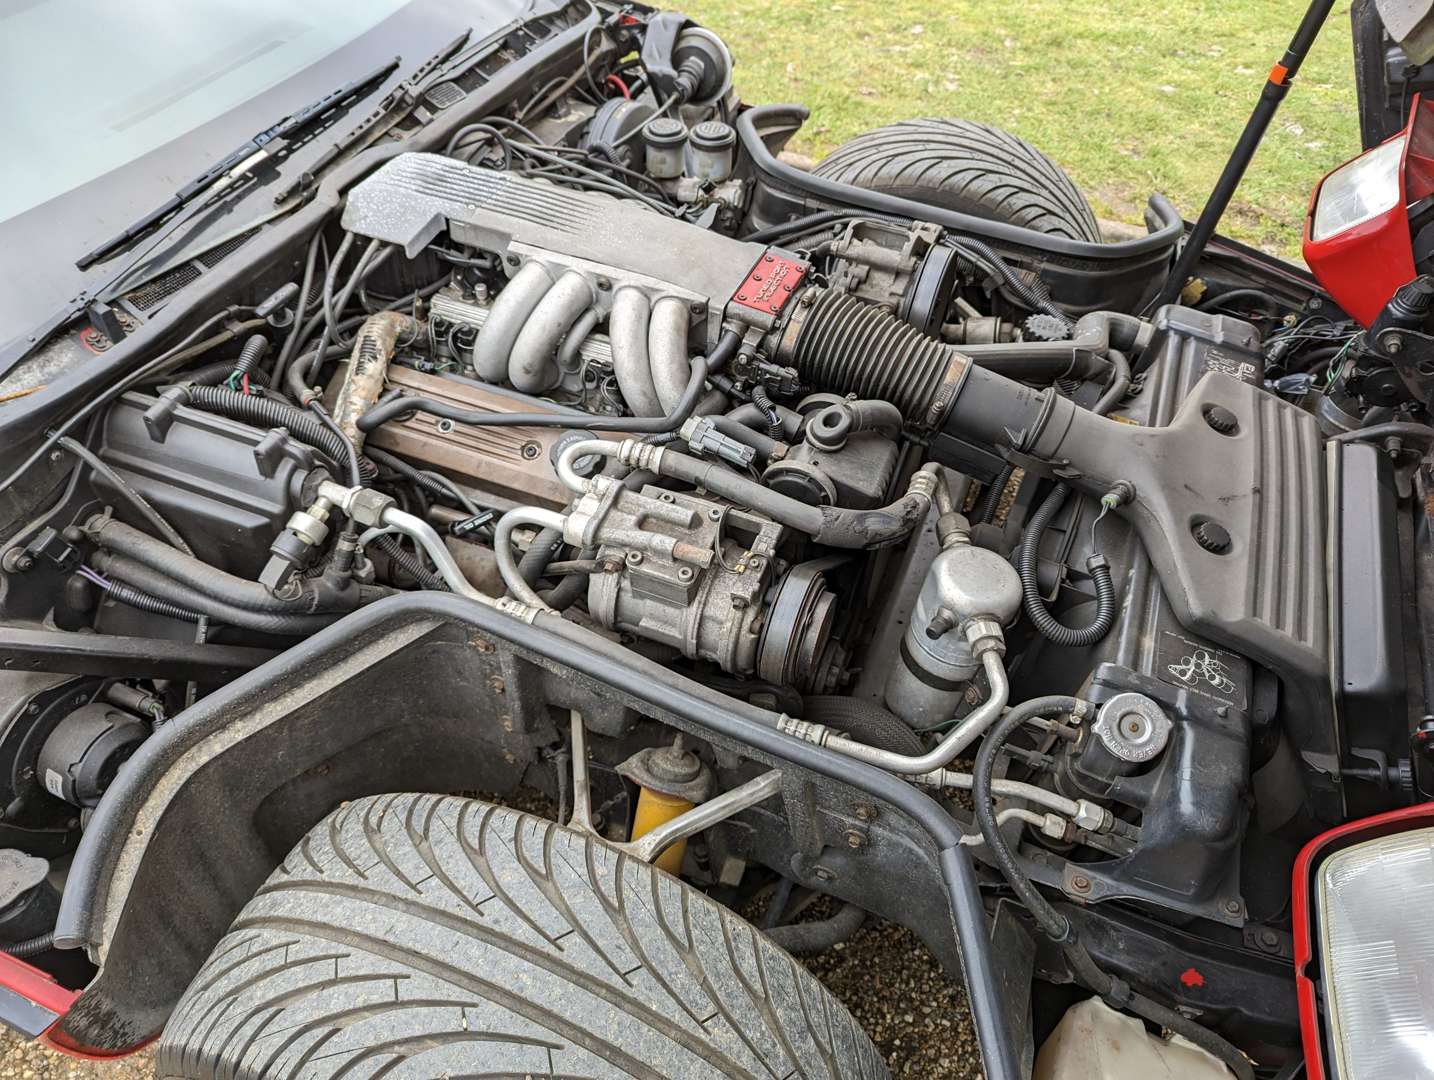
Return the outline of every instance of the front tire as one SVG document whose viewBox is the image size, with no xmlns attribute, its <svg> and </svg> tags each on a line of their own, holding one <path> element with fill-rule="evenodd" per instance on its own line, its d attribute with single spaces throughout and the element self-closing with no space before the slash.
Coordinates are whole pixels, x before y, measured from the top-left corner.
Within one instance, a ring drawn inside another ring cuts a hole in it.
<svg viewBox="0 0 1434 1080">
<path fill-rule="evenodd" d="M 901 121 L 869 131 L 843 144 L 817 165 L 813 173 L 824 178 L 1074 240 L 1102 242 L 1097 220 L 1084 196 L 1060 167 L 1030 143 L 997 127 L 966 120 L 930 118 Z"/>
<path fill-rule="evenodd" d="M 651 1080 L 741 1077 L 882 1080 L 890 1075 L 874 1046 L 846 1010 L 801 966 L 736 915 L 683 882 L 586 836 L 542 819 L 461 797 L 403 794 L 361 799 L 342 807 L 309 833 L 246 906 L 181 999 L 160 1040 L 156 1075 L 175 1078 L 322 1077 L 639 1077 Z"/>
</svg>

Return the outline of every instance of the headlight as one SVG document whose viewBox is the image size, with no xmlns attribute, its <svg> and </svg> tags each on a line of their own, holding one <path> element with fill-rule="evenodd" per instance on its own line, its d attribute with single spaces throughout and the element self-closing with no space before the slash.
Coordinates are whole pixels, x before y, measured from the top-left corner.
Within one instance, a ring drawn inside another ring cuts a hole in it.
<svg viewBox="0 0 1434 1080">
<path fill-rule="evenodd" d="M 1399 204 L 1401 190 L 1400 170 L 1406 136 L 1401 135 L 1338 168 L 1327 176 L 1320 187 L 1314 211 L 1310 240 L 1318 242 L 1387 213 Z"/>
<path fill-rule="evenodd" d="M 1434 827 L 1425 827 L 1360 842 L 1331 853 L 1319 864 L 1315 891 L 1322 977 L 1330 1047 L 1339 1080 L 1371 1080 L 1396 1077 L 1406 1080 L 1434 1079 L 1434 916 Z"/>
</svg>

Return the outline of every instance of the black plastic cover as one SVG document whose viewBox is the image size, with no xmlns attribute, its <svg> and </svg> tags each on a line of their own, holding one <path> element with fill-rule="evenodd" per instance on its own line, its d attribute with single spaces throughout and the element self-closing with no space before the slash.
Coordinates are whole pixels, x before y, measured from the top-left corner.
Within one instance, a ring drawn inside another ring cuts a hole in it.
<svg viewBox="0 0 1434 1080">
<path fill-rule="evenodd" d="M 263 430 L 184 406 L 174 409 L 171 422 L 150 432 L 142 416 L 158 399 L 134 392 L 121 397 L 106 419 L 100 456 L 172 523 L 201 559 L 233 574 L 256 578 L 267 558 L 269 545 L 296 506 L 305 503 L 306 485 L 316 479 L 313 450 L 284 435 L 276 442 Z M 96 474 L 94 484 L 101 497 L 114 499 L 117 515 L 127 520 L 128 502 L 108 488 L 106 480 Z"/>
</svg>

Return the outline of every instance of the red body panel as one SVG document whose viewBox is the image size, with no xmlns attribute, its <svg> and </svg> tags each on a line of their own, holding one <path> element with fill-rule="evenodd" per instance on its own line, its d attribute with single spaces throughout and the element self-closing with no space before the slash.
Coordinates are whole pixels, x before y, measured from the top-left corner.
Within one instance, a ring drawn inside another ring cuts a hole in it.
<svg viewBox="0 0 1434 1080">
<path fill-rule="evenodd" d="M 1386 213 L 1319 241 L 1312 240 L 1315 209 L 1328 176 L 1321 180 L 1311 198 L 1304 225 L 1303 257 L 1322 286 L 1351 317 L 1368 328 L 1398 288 L 1416 276 L 1408 208 L 1434 194 L 1434 101 L 1416 96 L 1411 106 L 1399 172 L 1400 193 L 1396 205 Z"/>
</svg>

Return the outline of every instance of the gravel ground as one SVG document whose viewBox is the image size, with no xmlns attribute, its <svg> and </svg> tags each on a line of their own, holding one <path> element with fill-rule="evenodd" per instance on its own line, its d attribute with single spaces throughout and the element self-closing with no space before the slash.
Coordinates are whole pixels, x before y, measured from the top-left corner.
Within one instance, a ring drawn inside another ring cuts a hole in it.
<svg viewBox="0 0 1434 1080">
<path fill-rule="evenodd" d="M 849 1009 L 885 1055 L 893 1077 L 926 1080 L 978 1080 L 982 1075 L 975 1035 L 963 991 L 945 976 L 935 959 L 909 929 L 881 920 L 873 920 L 849 941 L 826 952 L 805 958 L 807 965 Z"/>
</svg>

